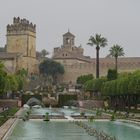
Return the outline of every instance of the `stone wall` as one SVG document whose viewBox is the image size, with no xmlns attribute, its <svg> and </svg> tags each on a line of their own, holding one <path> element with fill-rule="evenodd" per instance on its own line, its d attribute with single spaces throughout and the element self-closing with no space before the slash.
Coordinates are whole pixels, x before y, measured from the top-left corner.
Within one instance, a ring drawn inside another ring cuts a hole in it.
<svg viewBox="0 0 140 140">
<path fill-rule="evenodd" d="M 6 59 L 2 61 L 4 64 L 7 72 L 11 73 L 15 73 L 16 69 L 16 60 L 14 59 L 8 60 L 10 59 Z"/>
<path fill-rule="evenodd" d="M 30 73 L 38 73 L 38 67 L 37 66 L 39 65 L 37 60 L 35 58 L 29 57 L 24 57 L 19 61 L 22 62 L 18 65 L 20 65 L 20 68 L 24 68 L 25 69 Z"/>
<path fill-rule="evenodd" d="M 82 61 L 80 61 L 76 59 L 57 59 L 55 60 L 59 62 L 64 66 L 65 72 L 65 74 L 63 76 L 63 82 L 65 83 L 69 83 L 71 81 L 73 83 L 75 83 L 78 76 L 84 75 L 87 74 L 93 74 L 95 78 L 96 72 L 96 59 L 92 59 L 90 63 L 80 60 Z M 136 70 L 140 70 L 140 57 L 125 57 L 123 58 L 119 58 L 118 61 L 118 72 L 132 72 Z M 100 76 L 106 76 L 107 74 L 108 69 L 112 69 L 115 68 L 115 62 L 114 58 L 101 58 L 100 61 Z"/>
<path fill-rule="evenodd" d="M 101 100 L 82 100 L 84 101 L 79 101 L 79 106 L 82 108 L 90 109 L 97 108 L 103 108 L 104 106 L 104 102 Z"/>
</svg>

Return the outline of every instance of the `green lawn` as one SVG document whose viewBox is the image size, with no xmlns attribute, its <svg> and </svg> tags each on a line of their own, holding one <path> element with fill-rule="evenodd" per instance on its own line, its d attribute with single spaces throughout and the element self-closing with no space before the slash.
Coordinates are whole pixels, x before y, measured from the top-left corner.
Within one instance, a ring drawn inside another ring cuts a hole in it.
<svg viewBox="0 0 140 140">
<path fill-rule="evenodd" d="M 9 119 L 7 118 L 14 116 L 14 114 L 20 109 L 15 107 L 13 108 L 11 108 L 5 111 L 0 113 L 0 126 L 5 122 Z"/>
</svg>

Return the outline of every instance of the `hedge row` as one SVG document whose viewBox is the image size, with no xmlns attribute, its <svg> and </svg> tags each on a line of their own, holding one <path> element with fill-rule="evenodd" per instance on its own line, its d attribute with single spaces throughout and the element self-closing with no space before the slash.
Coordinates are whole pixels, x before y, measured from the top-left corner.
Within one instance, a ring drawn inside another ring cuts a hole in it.
<svg viewBox="0 0 140 140">
<path fill-rule="evenodd" d="M 64 94 L 60 94 L 59 97 L 58 104 L 61 108 L 63 106 L 69 101 L 77 100 L 77 95 Z"/>
<path fill-rule="evenodd" d="M 132 74 L 130 74 L 124 77 L 119 78 L 115 80 L 108 81 L 103 84 L 101 94 L 102 92 L 102 95 L 112 96 L 117 95 L 140 95 L 140 72 L 138 71 L 136 72 L 135 72 Z"/>
</svg>

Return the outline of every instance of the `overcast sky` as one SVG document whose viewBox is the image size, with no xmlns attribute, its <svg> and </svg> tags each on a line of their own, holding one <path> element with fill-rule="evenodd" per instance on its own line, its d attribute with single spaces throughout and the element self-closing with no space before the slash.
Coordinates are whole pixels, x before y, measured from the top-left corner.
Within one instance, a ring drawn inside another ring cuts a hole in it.
<svg viewBox="0 0 140 140">
<path fill-rule="evenodd" d="M 107 55 L 109 49 L 112 45 L 117 43 L 123 47 L 126 55 L 124 56 L 140 56 L 140 0 L 0 0 L 0 46 L 4 46 L 6 42 L 6 28 L 7 24 L 11 24 L 13 21 L 13 17 L 21 16 L 21 18 L 25 18 L 37 25 L 37 50 L 45 49 L 52 53 L 54 47 L 61 46 L 62 42 L 62 35 L 67 32 L 69 27 L 71 33 L 73 33 L 76 37 L 76 46 L 82 45 L 85 51 L 85 55 L 88 55 L 95 58 L 95 48 L 86 45 L 90 36 L 91 35 L 95 35 L 96 32 L 100 34 L 108 39 L 108 46 L 100 50 L 100 56 L 103 57 Z"/>
</svg>

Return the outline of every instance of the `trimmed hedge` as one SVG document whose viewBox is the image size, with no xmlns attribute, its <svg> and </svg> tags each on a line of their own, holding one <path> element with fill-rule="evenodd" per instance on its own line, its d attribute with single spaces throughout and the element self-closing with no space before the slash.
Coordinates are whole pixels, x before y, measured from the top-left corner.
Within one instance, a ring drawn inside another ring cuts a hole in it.
<svg viewBox="0 0 140 140">
<path fill-rule="evenodd" d="M 77 100 L 77 95 L 64 94 L 60 94 L 59 96 L 58 105 L 61 107 L 65 105 L 68 101 L 73 100 Z"/>
</svg>

